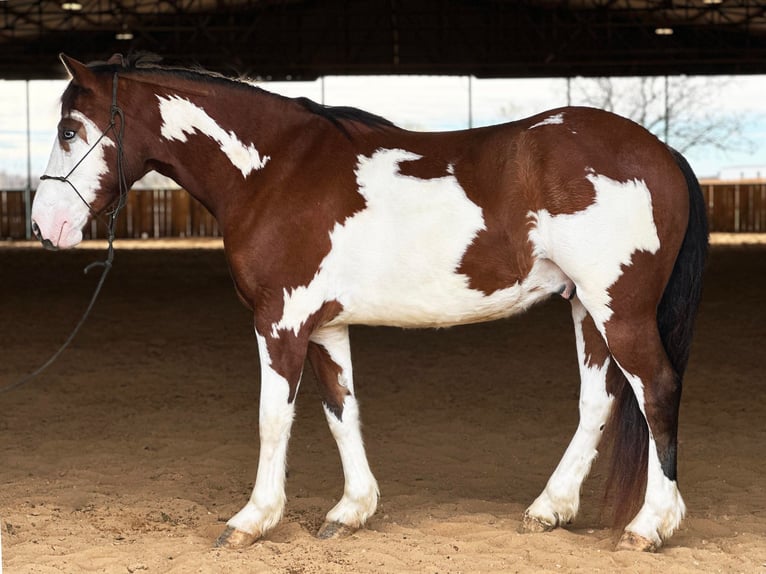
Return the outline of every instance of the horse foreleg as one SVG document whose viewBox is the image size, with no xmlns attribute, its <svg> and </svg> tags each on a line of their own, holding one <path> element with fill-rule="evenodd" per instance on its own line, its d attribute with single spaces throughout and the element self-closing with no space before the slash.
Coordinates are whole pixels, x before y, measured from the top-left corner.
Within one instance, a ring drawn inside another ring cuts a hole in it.
<svg viewBox="0 0 766 574">
<path fill-rule="evenodd" d="M 607 374 L 611 364 L 609 352 L 603 339 L 579 299 L 575 297 L 572 301 L 572 314 L 574 323 L 581 384 L 579 407 L 580 418 L 578 427 L 566 451 L 543 491 L 525 512 L 519 529 L 523 532 L 542 532 L 570 522 L 575 518 L 579 508 L 581 486 L 588 473 L 597 454 L 597 447 L 611 409 L 613 398 L 607 394 L 606 385 Z"/>
<path fill-rule="evenodd" d="M 257 333 L 261 370 L 261 391 L 259 413 L 260 453 L 256 481 L 250 499 L 244 507 L 227 522 L 227 527 L 215 544 L 220 547 L 239 548 L 249 546 L 277 524 L 282 515 L 286 499 L 285 492 L 285 478 L 287 449 L 294 413 L 294 397 L 299 385 L 305 350 L 295 349 L 286 343 L 280 353 L 279 359 L 282 363 L 279 373 L 274 368 L 265 337 Z M 289 372 L 287 379 L 281 372 Z"/>
<path fill-rule="evenodd" d="M 319 538 L 332 538 L 344 535 L 359 529 L 376 510 L 378 498 L 378 486 L 368 464 L 361 434 L 358 405 L 354 392 L 348 330 L 346 326 L 324 327 L 312 335 L 308 351 L 309 359 L 317 378 L 327 421 L 340 453 L 345 481 L 343 497 L 328 513 L 325 521 L 318 533 Z"/>
</svg>

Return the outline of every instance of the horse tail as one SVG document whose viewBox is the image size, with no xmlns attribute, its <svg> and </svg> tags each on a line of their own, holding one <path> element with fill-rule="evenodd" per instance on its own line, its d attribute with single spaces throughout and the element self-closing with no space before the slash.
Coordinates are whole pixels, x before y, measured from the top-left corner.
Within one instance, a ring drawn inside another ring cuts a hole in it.
<svg viewBox="0 0 766 574">
<path fill-rule="evenodd" d="M 708 250 L 708 226 L 704 198 L 697 179 L 685 158 L 678 152 L 669 148 L 685 178 L 689 195 L 689 215 L 687 229 L 670 277 L 657 310 L 657 320 L 660 337 L 669 360 L 681 384 L 688 361 L 695 320 L 701 297 L 702 277 Z M 605 436 L 611 444 L 612 454 L 606 485 L 606 497 L 611 498 L 614 511 L 614 527 L 621 530 L 637 512 L 642 504 L 646 486 L 649 438 L 648 428 L 633 391 L 619 368 L 612 364 L 608 370 L 607 387 L 615 397 L 611 416 L 605 429 Z"/>
<path fill-rule="evenodd" d="M 689 194 L 689 220 L 685 236 L 671 275 L 658 308 L 657 318 L 660 335 L 668 357 L 680 380 L 682 380 L 687 366 L 693 333 L 694 324 L 701 297 L 703 273 L 707 256 L 709 236 L 706 208 L 703 195 L 698 181 L 687 161 L 680 153 L 670 148 L 675 160 L 685 177 Z"/>
</svg>

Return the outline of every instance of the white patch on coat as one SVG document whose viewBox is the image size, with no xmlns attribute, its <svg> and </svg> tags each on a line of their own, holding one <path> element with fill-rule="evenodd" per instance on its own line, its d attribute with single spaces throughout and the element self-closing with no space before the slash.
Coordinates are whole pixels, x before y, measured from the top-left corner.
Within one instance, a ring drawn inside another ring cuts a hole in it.
<svg viewBox="0 0 766 574">
<path fill-rule="evenodd" d="M 677 486 L 677 482 L 666 477 L 661 467 L 654 438 L 650 438 L 648 457 L 648 477 L 644 504 L 636 516 L 624 529 L 628 532 L 632 532 L 654 542 L 656 546 L 660 546 L 661 542 L 669 538 L 680 524 L 685 514 L 686 508 Z"/>
<path fill-rule="evenodd" d="M 563 112 L 548 117 L 541 121 L 529 127 L 528 130 L 529 130 L 548 125 L 564 124 L 564 116 Z"/>
<path fill-rule="evenodd" d="M 330 232 L 331 248 L 309 285 L 284 290 L 284 309 L 282 318 L 272 325 L 272 336 L 277 337 L 280 330 L 298 331 L 307 318 L 326 301 L 336 300 L 342 304 L 344 310 L 333 322 L 412 327 L 447 326 L 504 317 L 519 311 L 555 291 L 565 280 L 560 269 L 548 261 L 536 261 L 529 274 L 522 282 L 488 295 L 469 287 L 469 278 L 457 271 L 466 250 L 485 227 L 481 208 L 469 200 L 453 173 L 432 180 L 399 174 L 399 162 L 417 160 L 422 156 L 400 149 L 379 149 L 370 157 L 359 155 L 356 172 L 359 193 L 365 198 L 366 208 L 339 224 Z"/>
<path fill-rule="evenodd" d="M 82 239 L 82 230 L 89 218 L 91 213 L 88 205 L 95 201 L 101 177 L 110 170 L 105 160 L 105 148 L 116 145 L 107 135 L 98 141 L 103 132 L 96 124 L 79 112 L 73 111 L 68 117 L 80 122 L 85 130 L 86 138 L 82 138 L 78 135 L 68 142 L 69 151 L 65 150 L 57 139 L 53 146 L 49 161 L 44 173 L 50 176 L 68 176 L 69 180 L 80 193 L 82 200 L 68 183 L 55 180 L 42 180 L 37 189 L 32 208 L 31 219 L 38 225 L 42 238 L 50 240 L 55 247 L 66 248 L 76 246 Z M 77 165 L 71 175 L 70 171 Z"/>
<path fill-rule="evenodd" d="M 223 152 L 235 167 L 241 171 L 243 177 L 247 177 L 252 172 L 263 168 L 269 160 L 269 156 L 262 156 L 252 143 L 247 145 L 240 141 L 234 132 L 225 130 L 202 108 L 192 103 L 188 100 L 177 96 L 157 96 L 159 101 L 162 120 L 161 133 L 165 139 L 187 142 L 187 134 L 191 134 L 196 130 L 217 142 Z"/>
<path fill-rule="evenodd" d="M 552 215 L 545 209 L 528 213 L 534 225 L 529 237 L 535 248 L 535 256 L 548 258 L 555 262 L 575 283 L 578 295 L 603 335 L 603 326 L 612 314 L 608 289 L 620 278 L 623 267 L 631 264 L 633 254 L 638 251 L 655 253 L 661 248 L 653 216 L 651 193 L 643 180 L 617 181 L 590 171 L 586 177 L 592 184 L 596 193 L 594 202 L 584 210 L 571 214 Z"/>
<path fill-rule="evenodd" d="M 544 524 L 557 525 L 569 523 L 574 519 L 579 509 L 581 487 L 597 454 L 597 447 L 602 435 L 603 428 L 611 410 L 614 398 L 606 392 L 606 376 L 610 363 L 609 357 L 601 366 L 593 365 L 589 367 L 582 329 L 582 322 L 588 314 L 576 297 L 572 302 L 572 312 L 574 322 L 581 383 L 579 406 L 579 422 L 576 432 L 557 467 L 551 476 L 544 490 L 527 510 L 525 515 L 532 516 Z"/>
</svg>

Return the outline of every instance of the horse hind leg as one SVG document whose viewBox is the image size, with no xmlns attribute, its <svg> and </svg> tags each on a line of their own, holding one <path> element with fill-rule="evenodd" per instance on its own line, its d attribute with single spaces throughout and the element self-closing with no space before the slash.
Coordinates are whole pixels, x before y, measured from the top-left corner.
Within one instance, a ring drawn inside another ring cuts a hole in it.
<svg viewBox="0 0 766 574">
<path fill-rule="evenodd" d="M 639 511 L 627 525 L 617 549 L 655 551 L 676 530 L 685 513 L 685 506 L 677 486 L 676 463 L 678 416 L 681 392 L 680 378 L 671 366 L 658 331 L 656 317 L 650 316 L 642 321 L 636 320 L 629 321 L 612 318 L 605 326 L 606 337 L 613 355 L 628 382 L 636 400 L 632 404 L 641 411 L 648 430 L 648 458 L 645 495 Z M 615 468 L 616 473 L 636 473 L 642 468 Z M 637 492 L 627 492 L 618 496 L 622 500 L 627 500 L 632 496 L 641 495 Z M 638 441 L 633 443 L 633 448 L 645 448 L 644 442 Z"/>
<path fill-rule="evenodd" d="M 523 532 L 542 532 L 570 522 L 575 518 L 579 508 L 581 486 L 588 473 L 597 454 L 597 448 L 614 399 L 607 392 L 607 380 L 611 370 L 616 368 L 610 358 L 609 352 L 601 335 L 597 330 L 592 319 L 577 297 L 571 298 L 581 385 L 579 408 L 580 418 L 577 429 L 566 451 L 543 491 L 525 512 L 519 530 Z"/>
<path fill-rule="evenodd" d="M 317 379 L 328 424 L 339 450 L 345 479 L 343 498 L 329 511 L 317 537 L 324 539 L 341 537 L 360 529 L 376 509 L 379 495 L 377 483 L 369 467 L 362 439 L 358 405 L 354 392 L 348 330 L 346 326 L 322 328 L 312 335 L 308 355 Z"/>
</svg>

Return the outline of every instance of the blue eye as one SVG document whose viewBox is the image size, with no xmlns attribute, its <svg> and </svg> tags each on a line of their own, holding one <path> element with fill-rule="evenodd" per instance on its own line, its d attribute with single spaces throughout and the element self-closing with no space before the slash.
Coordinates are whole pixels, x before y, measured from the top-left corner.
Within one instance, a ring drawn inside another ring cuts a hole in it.
<svg viewBox="0 0 766 574">
<path fill-rule="evenodd" d="M 73 140 L 76 135 L 76 131 L 69 129 L 66 129 L 62 130 L 61 135 L 62 139 L 66 141 Z"/>
</svg>

